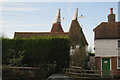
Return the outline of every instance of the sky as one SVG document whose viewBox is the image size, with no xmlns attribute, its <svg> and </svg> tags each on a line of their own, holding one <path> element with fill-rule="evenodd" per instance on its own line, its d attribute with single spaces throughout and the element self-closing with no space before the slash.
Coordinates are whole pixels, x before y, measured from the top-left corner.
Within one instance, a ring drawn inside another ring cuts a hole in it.
<svg viewBox="0 0 120 80">
<path fill-rule="evenodd" d="M 60 8 L 61 10 L 61 18 L 65 17 L 64 18 L 64 19 L 61 23 L 62 27 L 65 32 L 68 32 L 71 24 L 72 18 L 74 14 L 76 8 L 78 8 L 78 15 L 80 16 L 82 15 L 86 17 L 84 18 L 79 18 L 78 21 L 83 30 L 84 33 L 87 40 L 89 44 L 89 46 L 93 47 L 94 45 L 94 34 L 93 29 L 98 26 L 101 22 L 107 22 L 108 20 L 108 18 L 107 17 L 110 12 L 110 8 L 113 8 L 113 11 L 116 15 L 116 21 L 118 21 L 118 10 L 118 2 L 5 2 L 7 3 L 3 3 L 1 7 L 0 5 L 1 12 L 0 10 L 0 16 L 2 16 L 2 18 L 0 20 L 0 25 L 2 25 L 2 28 L 0 29 L 0 33 L 2 33 L 5 37 L 12 38 L 14 37 L 14 32 L 50 32 L 55 17 L 58 9 Z"/>
<path fill-rule="evenodd" d="M 30 1 L 26 0 L 0 0 L 0 2 L 116 2 L 120 1 L 120 0 L 28 0 Z"/>
</svg>

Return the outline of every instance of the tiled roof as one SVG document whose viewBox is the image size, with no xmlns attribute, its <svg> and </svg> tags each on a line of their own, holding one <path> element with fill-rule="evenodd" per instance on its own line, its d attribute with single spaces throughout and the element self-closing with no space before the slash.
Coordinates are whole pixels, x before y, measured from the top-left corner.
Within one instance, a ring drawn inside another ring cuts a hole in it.
<svg viewBox="0 0 120 80">
<path fill-rule="evenodd" d="M 101 24 L 96 27 L 93 31 L 95 32 L 95 39 L 118 39 L 119 38 L 120 40 L 120 22 L 102 22 Z"/>
<path fill-rule="evenodd" d="M 77 20 L 72 20 L 72 22 L 69 30 L 69 34 L 70 40 L 71 40 L 73 45 L 79 44 L 79 41 L 81 41 L 81 38 L 83 42 L 87 45 L 88 45 L 87 41 L 81 27 L 80 26 Z"/>
<path fill-rule="evenodd" d="M 60 33 L 55 32 L 57 33 L 45 32 L 15 32 L 14 38 L 27 38 L 34 37 L 38 37 L 51 36 L 68 36 L 68 32 L 64 33 L 62 33 L 58 32 Z"/>
<path fill-rule="evenodd" d="M 61 23 L 54 23 L 52 27 L 51 32 L 60 32 L 64 33 L 64 32 L 61 26 Z"/>
</svg>

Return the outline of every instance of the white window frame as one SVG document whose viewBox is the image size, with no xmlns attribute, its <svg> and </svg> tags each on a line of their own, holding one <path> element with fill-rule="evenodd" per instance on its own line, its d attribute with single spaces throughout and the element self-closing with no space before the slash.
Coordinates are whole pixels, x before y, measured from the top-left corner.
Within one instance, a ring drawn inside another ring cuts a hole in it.
<svg viewBox="0 0 120 80">
<path fill-rule="evenodd" d="M 76 49 L 80 47 L 80 45 L 76 45 Z"/>
<path fill-rule="evenodd" d="M 117 69 L 120 69 L 119 63 L 120 64 L 118 60 L 118 58 L 120 59 L 120 57 L 119 57 L 117 57 Z"/>
<path fill-rule="evenodd" d="M 120 46 L 119 43 L 120 45 L 120 40 L 118 40 L 118 48 L 120 48 Z"/>
<path fill-rule="evenodd" d="M 75 51 L 74 47 L 75 48 L 74 46 L 70 46 L 70 56 L 71 54 L 72 56 Z"/>
</svg>

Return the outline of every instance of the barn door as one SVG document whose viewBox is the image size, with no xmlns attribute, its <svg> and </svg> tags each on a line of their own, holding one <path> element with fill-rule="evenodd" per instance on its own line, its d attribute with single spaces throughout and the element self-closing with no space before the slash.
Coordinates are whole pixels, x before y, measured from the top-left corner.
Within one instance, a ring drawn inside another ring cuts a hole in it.
<svg viewBox="0 0 120 80">
<path fill-rule="evenodd" d="M 109 77 L 110 75 L 110 58 L 102 58 L 102 72 L 103 70 L 102 75 L 105 77 Z"/>
</svg>

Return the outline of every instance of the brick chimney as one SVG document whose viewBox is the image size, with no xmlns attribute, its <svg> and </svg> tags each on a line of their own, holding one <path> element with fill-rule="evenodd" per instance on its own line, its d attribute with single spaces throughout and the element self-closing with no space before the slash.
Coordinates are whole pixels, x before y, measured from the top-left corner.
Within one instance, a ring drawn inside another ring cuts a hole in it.
<svg viewBox="0 0 120 80">
<path fill-rule="evenodd" d="M 115 14 L 113 14 L 113 8 L 110 8 L 110 14 L 108 16 L 108 22 L 115 22 Z"/>
</svg>

